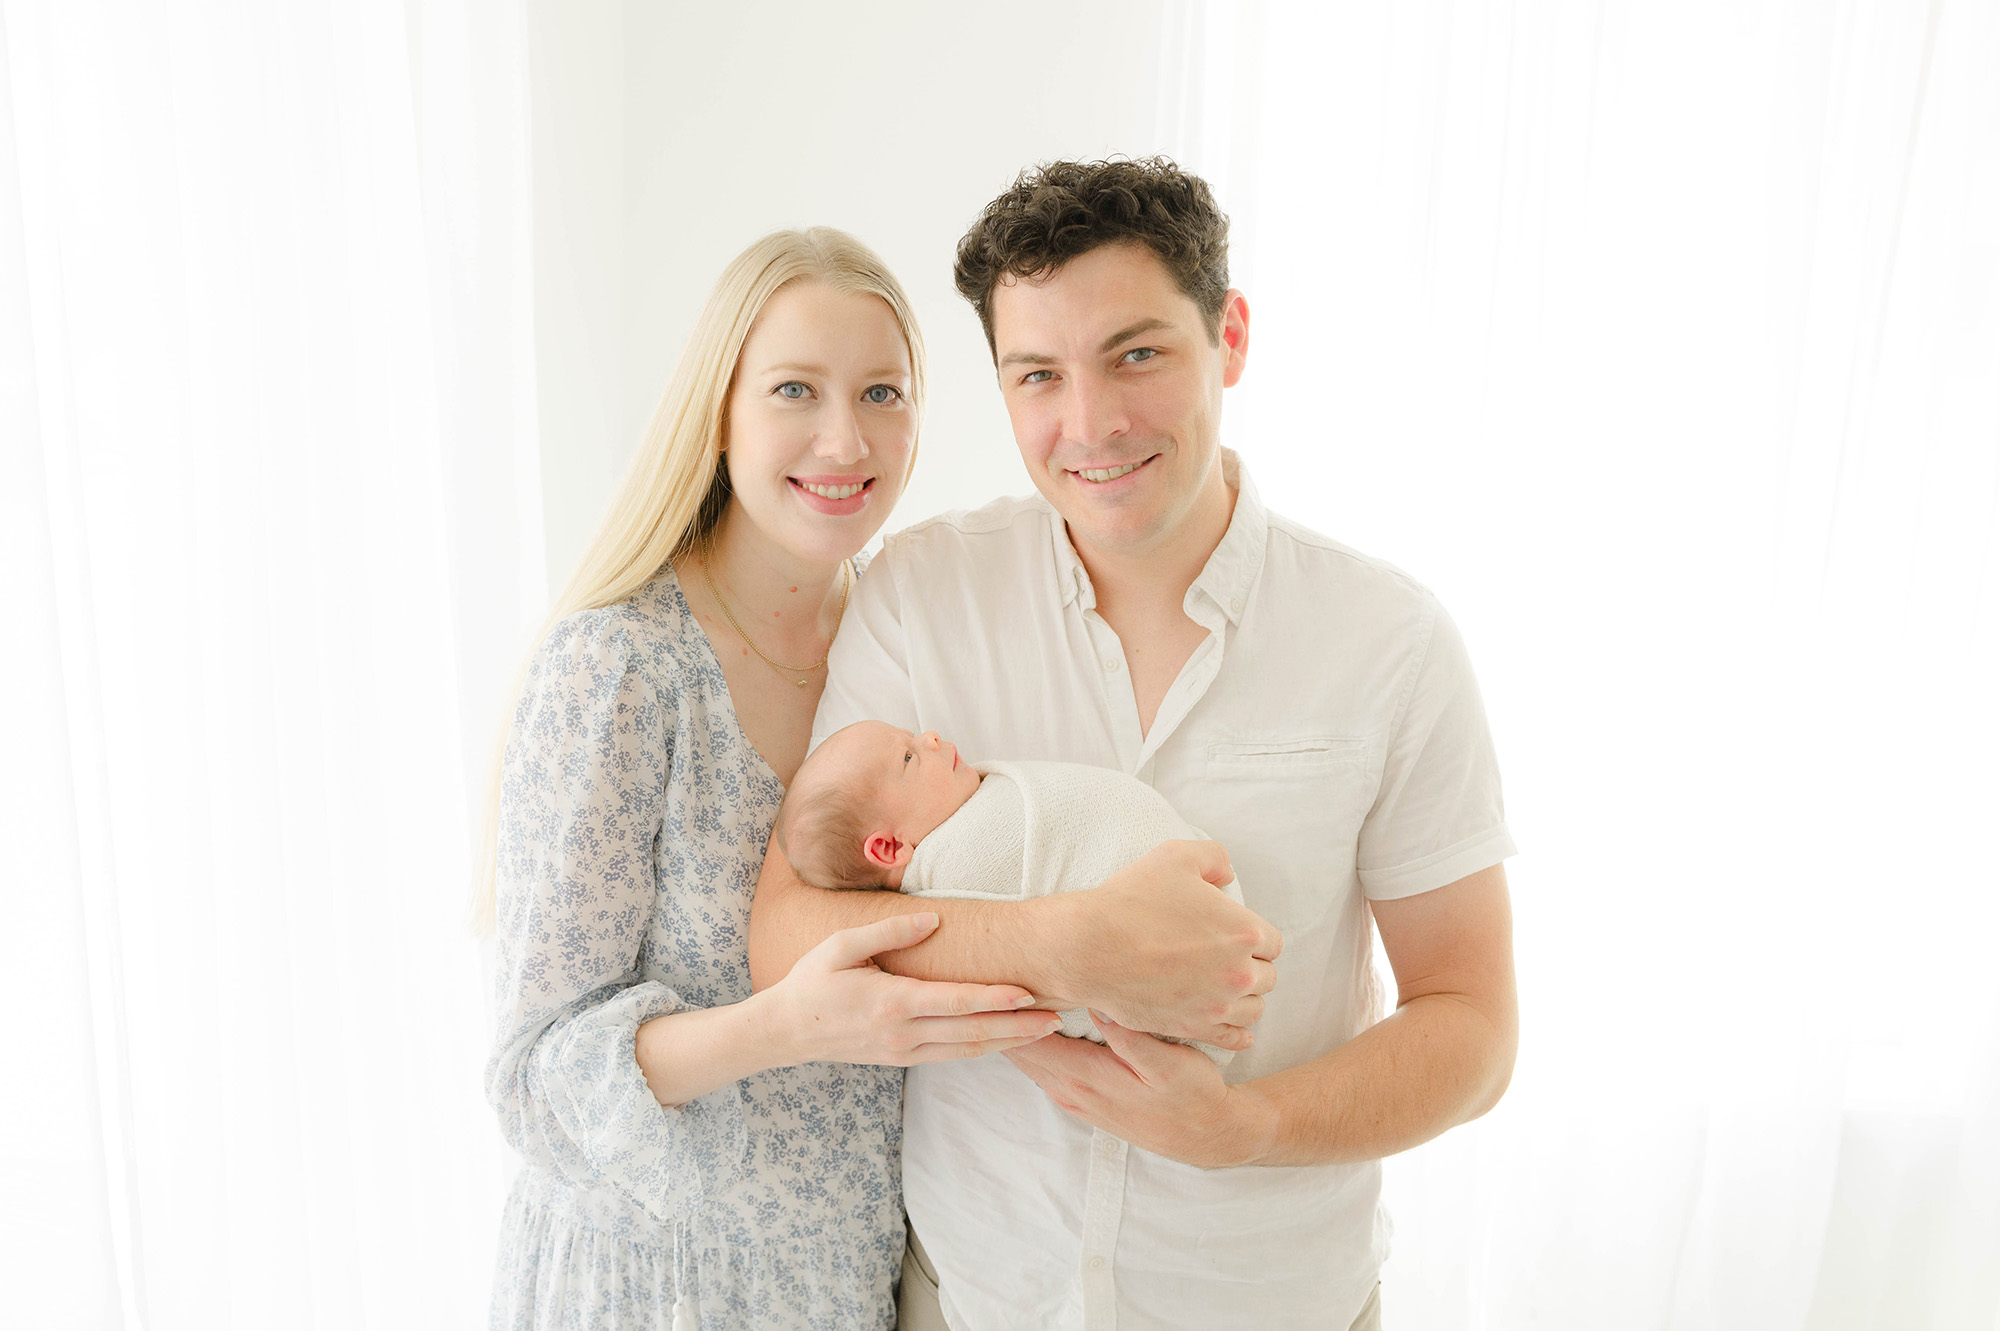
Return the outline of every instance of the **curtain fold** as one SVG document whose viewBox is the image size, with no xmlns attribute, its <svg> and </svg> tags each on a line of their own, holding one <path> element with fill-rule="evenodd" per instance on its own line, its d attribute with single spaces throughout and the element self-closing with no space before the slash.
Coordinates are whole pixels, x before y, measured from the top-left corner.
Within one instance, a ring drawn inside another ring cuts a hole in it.
<svg viewBox="0 0 2000 1331">
<path fill-rule="evenodd" d="M 411 4 L 1 4 L 0 257 L 7 619 L 9 623 L 5 865 L 12 928 L 0 950 L 14 1009 L 37 1014 L 21 1127 L 6 1132 L 7 1175 L 32 1181 L 9 1207 L 8 1285 L 27 1299 L 24 1326 L 469 1326 L 485 1301 L 502 1155 L 478 1089 L 485 992 L 463 924 L 472 814 L 504 684 L 542 601 L 528 246 L 525 62 L 520 8 L 412 0 Z"/>
<path fill-rule="evenodd" d="M 1181 4 L 1176 19 L 1200 55 L 1180 55 L 1179 153 L 1222 186 L 1256 349 L 1224 432 L 1257 466 L 1288 476 L 1289 513 L 1412 571 L 1452 606 L 1478 664 L 1508 783 L 1524 1033 L 1516 1081 L 1498 1111 L 1386 1167 L 1397 1241 L 1385 1279 L 1385 1319 L 1400 1327 L 1991 1328 L 2000 1312 L 1993 1176 L 2000 978 L 1982 953 L 2000 918 L 2000 878 L 1984 845 L 2000 796 L 1990 757 L 2000 736 L 2000 118 L 2000 13 L 1979 2 L 1420 5 Z"/>
</svg>

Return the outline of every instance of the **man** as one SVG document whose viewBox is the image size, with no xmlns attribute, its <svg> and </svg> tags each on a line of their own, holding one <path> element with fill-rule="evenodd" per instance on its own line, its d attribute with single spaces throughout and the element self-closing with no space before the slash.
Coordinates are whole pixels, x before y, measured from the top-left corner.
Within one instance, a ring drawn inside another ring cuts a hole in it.
<svg viewBox="0 0 2000 1331">
<path fill-rule="evenodd" d="M 1505 859 L 1511 850 L 1485 717 L 1461 639 L 1432 596 L 1405 575 L 1266 511 L 1240 458 L 1219 446 L 1222 393 L 1241 378 L 1249 350 L 1248 302 L 1227 284 L 1226 223 L 1204 182 L 1162 161 L 1054 164 L 1025 175 L 989 207 L 959 246 L 957 284 L 981 315 L 1020 452 L 1038 494 L 932 520 L 893 537 L 860 584 L 835 648 L 814 737 L 868 717 L 951 736 L 974 759 L 1060 759 L 1117 767 L 1150 783 L 1226 849 L 1255 920 L 1200 885 L 1228 878 L 1211 849 L 1166 849 L 1100 889 L 1131 915 L 1128 939 L 1062 937 L 1063 917 L 998 903 L 924 902 L 944 919 L 935 939 L 883 963 L 922 978 L 1017 979 L 1058 1007 L 1089 999 L 1110 1007 L 1106 1047 L 1054 1037 L 995 1058 L 913 1068 L 906 1083 L 904 1190 L 915 1239 L 935 1263 L 945 1321 L 960 1327 L 1379 1326 L 1379 1160 L 1486 1112 L 1506 1089 L 1517 1043 Z M 752 913 L 752 964 L 766 984 L 830 930 L 911 908 L 892 894 L 807 889 L 773 855 Z M 1379 1022 L 1371 968 L 1371 913 L 1398 981 L 1397 1011 Z M 1213 1038 L 1243 1050 L 1226 1069 L 1146 1031 Z"/>
</svg>

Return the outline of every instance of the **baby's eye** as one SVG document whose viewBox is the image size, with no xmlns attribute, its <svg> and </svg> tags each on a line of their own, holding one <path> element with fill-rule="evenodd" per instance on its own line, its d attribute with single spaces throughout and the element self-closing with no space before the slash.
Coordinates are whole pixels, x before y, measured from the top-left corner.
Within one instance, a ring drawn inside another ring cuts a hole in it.
<svg viewBox="0 0 2000 1331">
<path fill-rule="evenodd" d="M 773 391 L 791 400 L 799 400 L 806 396 L 810 390 L 803 383 L 796 381 L 788 381 L 778 385 Z"/>
<path fill-rule="evenodd" d="M 906 765 L 914 759 L 914 751 L 906 751 L 904 757 L 904 761 Z"/>
</svg>

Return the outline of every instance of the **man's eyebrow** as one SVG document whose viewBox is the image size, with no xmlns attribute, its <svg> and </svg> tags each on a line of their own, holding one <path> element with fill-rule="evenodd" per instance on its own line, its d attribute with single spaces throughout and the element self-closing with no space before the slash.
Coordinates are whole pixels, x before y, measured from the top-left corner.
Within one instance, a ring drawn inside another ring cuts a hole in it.
<svg viewBox="0 0 2000 1331">
<path fill-rule="evenodd" d="M 1099 349 L 1100 354 L 1107 353 L 1122 343 L 1145 333 L 1174 327 L 1171 321 L 1156 316 L 1139 321 L 1111 335 L 1100 344 Z"/>
<path fill-rule="evenodd" d="M 1119 330 L 1108 337 L 1098 347 L 1099 354 L 1106 354 L 1123 343 L 1146 333 L 1175 327 L 1172 321 L 1157 317 L 1149 317 Z M 1015 364 L 1052 365 L 1056 363 L 1056 358 L 1047 354 L 1026 352 L 1013 352 L 999 361 L 999 368 L 1003 369 Z"/>
</svg>

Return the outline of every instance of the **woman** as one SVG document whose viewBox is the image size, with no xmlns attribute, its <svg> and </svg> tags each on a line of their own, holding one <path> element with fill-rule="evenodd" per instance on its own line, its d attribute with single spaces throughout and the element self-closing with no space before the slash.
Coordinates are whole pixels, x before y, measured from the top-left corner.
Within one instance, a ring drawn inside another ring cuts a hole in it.
<svg viewBox="0 0 2000 1331">
<path fill-rule="evenodd" d="M 1026 1043 L 1055 1022 L 1015 986 L 930 985 L 881 973 L 868 958 L 921 940 L 936 917 L 910 914 L 833 935 L 774 987 L 752 996 L 745 941 L 750 902 L 776 807 L 805 753 L 826 659 L 854 578 L 851 558 L 889 515 L 914 457 L 922 394 L 922 343 L 901 287 L 874 254 L 842 232 L 818 228 L 769 236 L 739 255 L 718 281 L 630 471 L 524 676 L 501 763 L 491 886 L 497 883 L 500 1019 L 487 1085 L 507 1138 L 526 1160 L 507 1204 L 492 1316 L 495 1328 L 662 1326 L 728 1328 L 888 1326 L 904 1235 L 898 1181 L 900 1066 Z M 920 1016 L 870 1019 L 888 1007 Z"/>
</svg>

